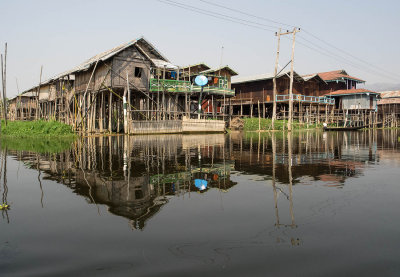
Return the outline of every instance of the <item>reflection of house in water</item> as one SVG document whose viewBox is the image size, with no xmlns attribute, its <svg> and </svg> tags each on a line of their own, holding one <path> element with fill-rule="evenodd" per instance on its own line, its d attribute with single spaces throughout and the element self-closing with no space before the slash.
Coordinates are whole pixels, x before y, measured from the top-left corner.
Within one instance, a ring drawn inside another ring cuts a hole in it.
<svg viewBox="0 0 400 277">
<path fill-rule="evenodd" d="M 84 144 L 78 141 L 76 145 L 79 151 L 72 150 L 55 155 L 34 154 L 27 152 L 22 155 L 15 153 L 28 166 L 39 171 L 43 179 L 50 179 L 64 184 L 69 187 L 77 194 L 85 197 L 89 203 L 104 204 L 108 206 L 111 213 L 130 219 L 132 227 L 136 229 L 143 229 L 146 221 L 157 213 L 168 201 L 170 197 L 183 195 L 192 191 L 200 191 L 195 185 L 195 179 L 205 180 L 208 184 L 208 189 L 215 188 L 226 191 L 237 183 L 230 181 L 230 173 L 233 167 L 233 162 L 224 160 L 220 153 L 224 153 L 224 135 L 217 134 L 215 135 L 201 135 L 193 136 L 192 140 L 181 135 L 167 136 L 149 136 L 127 137 L 125 142 L 122 137 L 87 138 Z M 121 156 L 121 152 L 129 154 Z"/>
<path fill-rule="evenodd" d="M 268 180 L 272 174 L 272 165 L 275 161 L 276 171 L 275 177 L 277 181 L 285 184 L 289 183 L 289 177 L 287 173 L 288 160 L 292 163 L 293 184 L 299 183 L 304 176 L 310 176 L 315 180 L 328 181 L 330 186 L 334 183 L 341 187 L 347 178 L 351 177 L 355 177 L 362 174 L 366 162 L 374 162 L 377 158 L 376 152 L 377 148 L 376 143 L 373 137 L 368 137 L 368 133 L 364 132 L 357 132 L 346 134 L 326 133 L 322 135 L 317 132 L 301 132 L 293 134 L 292 150 L 289 157 L 288 145 L 288 141 L 285 135 L 280 134 L 276 151 L 274 153 L 271 148 L 271 141 L 275 134 L 258 135 L 245 138 L 234 134 L 232 137 L 233 149 L 232 154 L 235 161 L 235 170 L 240 171 L 244 174 L 263 176 Z M 359 142 L 354 145 L 354 141 Z"/>
<path fill-rule="evenodd" d="M 245 137 L 236 134 L 176 135 L 93 137 L 77 140 L 71 149 L 57 154 L 41 154 L 14 152 L 17 159 L 24 161 L 28 167 L 38 170 L 38 179 L 50 179 L 66 185 L 77 194 L 86 198 L 89 203 L 103 204 L 108 206 L 111 213 L 128 218 L 134 228 L 143 228 L 146 221 L 154 215 L 173 197 L 179 197 L 192 192 L 206 192 L 212 188 L 226 191 L 237 184 L 231 180 L 231 171 L 240 172 L 244 175 L 256 175 L 265 180 L 274 180 L 277 192 L 282 194 L 292 206 L 289 185 L 308 184 L 307 180 L 322 181 L 325 186 L 343 187 L 347 179 L 361 175 L 368 163 L 379 161 L 376 131 L 361 131 L 351 133 L 342 133 L 294 132 L 288 140 L 287 133 L 268 133 Z M 379 144 L 380 148 L 398 149 L 397 132 L 389 133 L 382 131 L 380 135 L 385 136 L 385 144 Z"/>
</svg>

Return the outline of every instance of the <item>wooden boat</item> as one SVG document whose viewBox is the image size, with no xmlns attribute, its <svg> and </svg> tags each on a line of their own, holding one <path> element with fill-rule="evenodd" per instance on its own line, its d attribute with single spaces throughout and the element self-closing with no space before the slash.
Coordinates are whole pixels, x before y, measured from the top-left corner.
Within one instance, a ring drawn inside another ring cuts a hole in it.
<svg viewBox="0 0 400 277">
<path fill-rule="evenodd" d="M 323 127 L 323 130 L 326 131 L 348 131 L 359 130 L 367 127 L 365 126 L 354 126 L 352 127 L 348 126 L 350 127 Z"/>
</svg>

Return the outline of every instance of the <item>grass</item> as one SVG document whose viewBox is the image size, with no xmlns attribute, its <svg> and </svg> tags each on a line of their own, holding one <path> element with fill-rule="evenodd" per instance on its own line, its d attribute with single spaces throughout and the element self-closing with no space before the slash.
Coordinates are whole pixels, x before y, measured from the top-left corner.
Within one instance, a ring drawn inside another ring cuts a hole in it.
<svg viewBox="0 0 400 277">
<path fill-rule="evenodd" d="M 20 138 L 27 137 L 49 137 L 54 136 L 59 137 L 63 137 L 67 136 L 74 137 L 75 135 L 72 129 L 69 125 L 61 123 L 57 121 L 47 121 L 40 120 L 36 121 L 9 121 L 6 126 L 4 121 L 1 122 L 1 137 L 16 137 Z"/>
<path fill-rule="evenodd" d="M 259 119 L 257 118 L 243 118 L 244 123 L 244 127 L 243 130 L 246 131 L 255 131 L 259 130 Z M 306 123 L 300 123 L 296 121 L 293 121 L 292 128 L 294 130 L 314 129 L 322 127 L 322 124 L 311 124 L 307 125 Z M 261 125 L 260 123 L 261 130 L 272 130 L 272 120 L 268 118 L 267 119 L 261 118 L 260 121 Z M 275 123 L 275 130 L 287 130 L 287 120 L 276 120 Z"/>
</svg>

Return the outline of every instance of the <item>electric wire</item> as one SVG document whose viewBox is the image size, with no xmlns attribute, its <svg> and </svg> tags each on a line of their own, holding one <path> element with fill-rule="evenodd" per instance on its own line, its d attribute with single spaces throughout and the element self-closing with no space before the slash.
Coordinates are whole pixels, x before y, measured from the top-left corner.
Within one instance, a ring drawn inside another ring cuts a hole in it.
<svg viewBox="0 0 400 277">
<path fill-rule="evenodd" d="M 349 61 L 348 59 L 322 47 L 313 42 L 309 41 L 302 37 L 302 39 L 315 46 L 311 47 L 305 43 L 298 43 L 304 46 L 321 54 L 337 60 L 337 58 L 345 61 L 345 63 L 350 65 L 356 68 L 366 72 L 379 75 L 391 79 L 396 80 L 400 77 L 392 72 L 391 72 L 374 65 L 359 58 L 331 44 L 320 38 L 308 31 L 302 28 L 302 31 L 308 35 L 329 46 L 353 58 L 354 59 L 367 65 L 370 67 L 374 67 L 376 69 L 368 68 L 368 69 L 363 65 L 357 64 L 353 61 Z M 204 14 L 225 20 L 226 20 L 227 16 L 232 22 L 241 24 L 260 29 L 266 30 L 266 29 L 258 26 L 265 26 L 275 28 L 279 28 L 276 26 L 266 25 L 260 23 L 226 15 L 209 11 L 204 9 L 200 9 L 202 12 L 199 11 L 199 8 L 192 6 L 173 1 L 167 0 L 162 1 L 158 0 L 160 2 L 167 4 L 176 6 L 190 10 L 196 12 Z M 292 27 L 296 27 L 292 25 L 280 22 L 263 17 L 258 16 L 235 9 L 231 8 L 218 4 L 203 0 L 199 0 L 199 1 L 245 15 L 251 17 L 258 19 L 268 21 L 277 24 Z M 323 51 L 330 53 L 329 55 L 320 51 L 318 51 L 314 48 L 317 47 Z M 396 77 L 396 79 L 387 75 L 388 74 Z M 243 22 L 250 23 L 252 24 L 243 24 Z M 267 29 L 269 32 L 274 30 Z M 387 74 L 380 73 L 385 71 Z M 242 21 L 238 22 L 237 20 Z"/>
<path fill-rule="evenodd" d="M 302 27 L 302 31 L 308 35 L 329 46 L 343 53 L 352 58 L 369 66 L 374 67 L 380 71 L 383 71 L 396 77 L 400 79 L 400 75 L 398 75 L 392 72 L 388 71 L 369 62 L 367 62 L 336 46 L 322 39 L 303 28 Z M 204 0 L 198 0 L 204 3 L 222 8 L 241 14 L 258 19 L 275 23 L 275 24 L 287 26 L 292 27 L 296 27 L 296 26 L 280 22 L 264 17 L 258 16 L 232 8 L 228 7 L 208 1 Z"/>
</svg>

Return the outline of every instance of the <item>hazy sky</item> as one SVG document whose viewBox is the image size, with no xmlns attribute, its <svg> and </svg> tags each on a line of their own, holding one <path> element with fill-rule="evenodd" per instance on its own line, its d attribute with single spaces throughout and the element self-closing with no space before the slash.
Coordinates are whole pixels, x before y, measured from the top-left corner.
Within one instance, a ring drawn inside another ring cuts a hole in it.
<svg viewBox="0 0 400 277">
<path fill-rule="evenodd" d="M 123 43 L 143 36 L 159 49 L 170 61 L 178 65 L 187 65 L 200 62 L 204 62 L 213 67 L 220 66 L 221 49 L 223 45 L 222 64 L 230 66 L 242 76 L 273 72 L 276 49 L 276 38 L 273 32 L 244 25 L 183 9 L 154 0 L 109 1 L 75 0 L 66 1 L 46 0 L 24 1 L 12 0 L 0 0 L 0 50 L 4 54 L 4 43 L 8 41 L 7 78 L 8 98 L 17 94 L 16 77 L 21 91 L 38 84 L 41 64 L 43 67 L 43 80 L 77 65 L 94 55 Z M 340 69 L 345 69 L 350 74 L 367 80 L 367 84 L 380 82 L 391 83 L 400 83 L 400 74 L 397 69 L 400 62 L 399 47 L 400 1 L 348 0 L 325 1 L 321 0 L 279 0 L 272 1 L 250 0 L 246 1 L 230 0 L 208 0 L 246 13 L 302 28 L 296 40 L 295 69 L 299 74 L 303 74 Z M 230 20 L 237 21 L 231 17 L 242 19 L 243 23 L 255 25 L 249 21 L 264 25 L 256 26 L 277 31 L 279 25 L 205 3 L 199 0 L 172 0 L 209 11 L 230 16 Z M 280 64 L 283 66 L 290 60 L 291 40 L 283 38 Z M 308 48 L 305 45 L 316 49 L 324 54 Z M 323 43 L 320 39 L 327 42 L 332 46 Z M 347 53 L 340 52 L 338 48 Z"/>
</svg>

